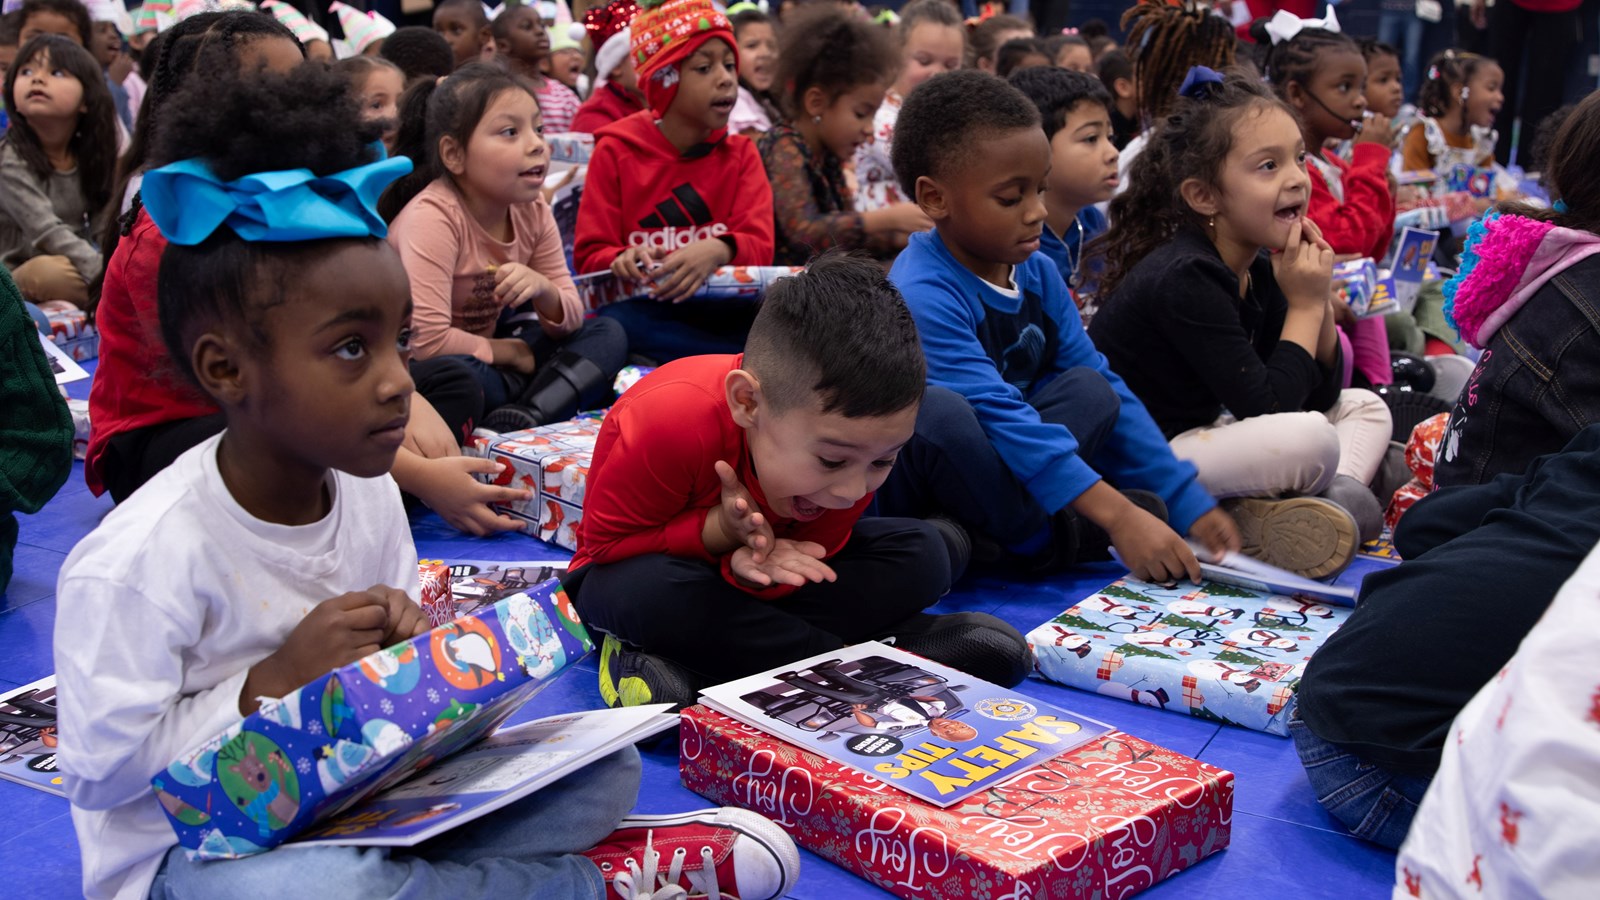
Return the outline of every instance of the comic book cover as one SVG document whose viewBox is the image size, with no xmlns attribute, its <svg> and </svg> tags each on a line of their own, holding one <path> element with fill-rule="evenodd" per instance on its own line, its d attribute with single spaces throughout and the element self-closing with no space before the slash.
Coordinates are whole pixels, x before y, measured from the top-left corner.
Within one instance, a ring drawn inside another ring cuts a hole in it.
<svg viewBox="0 0 1600 900">
<path fill-rule="evenodd" d="M 0 777 L 59 796 L 65 796 L 63 778 L 56 768 L 56 751 L 58 740 L 55 700 L 55 676 L 51 675 L 25 686 L 0 694 Z"/>
<path fill-rule="evenodd" d="M 1112 731 L 1111 727 L 880 643 L 868 641 L 705 690 L 699 699 L 705 705 L 804 749 L 861 771 L 897 789 L 942 808 Z"/>
<path fill-rule="evenodd" d="M 457 616 L 469 615 L 504 598 L 523 592 L 552 578 L 559 579 L 565 577 L 568 564 L 567 560 L 519 561 L 445 560 L 443 564 L 449 567 L 450 593 L 455 603 Z"/>
</svg>

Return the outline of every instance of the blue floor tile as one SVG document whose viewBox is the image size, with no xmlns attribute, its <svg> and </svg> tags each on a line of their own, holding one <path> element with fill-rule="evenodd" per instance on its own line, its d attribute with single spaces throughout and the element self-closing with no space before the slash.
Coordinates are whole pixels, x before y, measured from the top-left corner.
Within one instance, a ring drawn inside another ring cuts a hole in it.
<svg viewBox="0 0 1600 900">
<path fill-rule="evenodd" d="M 0 595 L 0 612 L 11 611 L 54 595 L 58 572 L 68 554 L 21 543 L 15 550 L 13 560 L 14 574 L 4 593 Z"/>
<path fill-rule="evenodd" d="M 6 649 L 0 653 L 0 678 L 26 685 L 55 672 L 52 657 L 52 634 L 55 617 L 55 603 L 53 597 L 0 613 L 0 646 Z"/>
<path fill-rule="evenodd" d="M 70 552 L 80 539 L 94 529 L 100 521 L 114 507 L 109 494 L 97 498 L 86 491 L 58 496 L 46 510 L 38 515 L 19 517 L 20 543 L 56 551 L 64 554 Z"/>
</svg>

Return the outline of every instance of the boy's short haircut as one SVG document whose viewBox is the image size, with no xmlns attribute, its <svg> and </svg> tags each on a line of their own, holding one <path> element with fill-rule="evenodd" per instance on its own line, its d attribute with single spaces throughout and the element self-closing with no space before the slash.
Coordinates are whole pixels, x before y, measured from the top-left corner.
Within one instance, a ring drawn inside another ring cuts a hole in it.
<svg viewBox="0 0 1600 900">
<path fill-rule="evenodd" d="M 0 16 L 0 46 L 15 47 L 20 45 L 20 34 L 23 22 L 21 10 L 15 10 Z"/>
<path fill-rule="evenodd" d="M 449 43 L 443 36 L 429 28 L 418 26 L 407 26 L 397 30 L 384 41 L 379 51 L 381 57 L 395 63 L 401 70 L 408 85 L 416 77 L 445 77 L 455 70 L 454 53 Z"/>
<path fill-rule="evenodd" d="M 21 17 L 18 25 L 19 35 L 28 18 L 38 12 L 53 12 L 73 22 L 76 29 L 81 32 L 81 44 L 87 48 L 92 35 L 93 23 L 86 5 L 78 0 L 25 0 L 18 10 Z"/>
<path fill-rule="evenodd" d="M 1111 95 L 1115 98 L 1115 82 L 1120 79 L 1127 79 L 1132 80 L 1134 76 L 1134 70 L 1132 61 L 1125 52 L 1119 49 L 1110 51 L 1099 57 L 1097 61 L 1097 72 L 1102 84 Z"/>
<path fill-rule="evenodd" d="M 778 413 L 820 401 L 822 411 L 850 418 L 879 417 L 899 412 L 920 403 L 926 384 L 926 366 L 916 325 L 904 300 L 880 265 L 871 258 L 834 251 L 814 258 L 803 273 L 776 281 L 769 289 L 751 328 L 745 348 L 744 365 L 760 381 L 764 397 Z"/>
<path fill-rule="evenodd" d="M 1051 138 L 1066 125 L 1068 117 L 1079 104 L 1086 102 L 1097 103 L 1109 112 L 1112 97 L 1096 76 L 1051 66 L 1022 69 L 1012 73 L 1009 78 L 1009 83 L 1023 93 L 1038 109 L 1046 137 Z"/>
<path fill-rule="evenodd" d="M 972 147 L 978 139 L 1000 132 L 1039 127 L 1039 113 L 1031 101 L 1017 89 L 990 74 L 968 69 L 935 75 L 912 91 L 905 100 L 897 120 L 891 156 L 898 183 L 907 196 L 914 197 L 918 177 L 942 178 L 952 171 L 970 165 Z"/>
<path fill-rule="evenodd" d="M 455 7 L 460 7 L 467 10 L 470 18 L 474 19 L 480 27 L 489 25 L 490 21 L 480 0 L 438 0 L 434 6 L 434 13 L 446 8 Z"/>
</svg>

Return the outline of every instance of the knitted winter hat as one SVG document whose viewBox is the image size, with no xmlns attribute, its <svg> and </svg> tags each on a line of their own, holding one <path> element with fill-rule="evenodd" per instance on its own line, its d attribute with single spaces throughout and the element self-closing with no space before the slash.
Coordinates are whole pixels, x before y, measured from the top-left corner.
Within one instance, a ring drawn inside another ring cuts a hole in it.
<svg viewBox="0 0 1600 900">
<path fill-rule="evenodd" d="M 316 40 L 330 42 L 330 35 L 325 29 L 310 20 L 296 8 L 281 0 L 261 0 L 260 9 L 270 14 L 293 33 L 296 38 L 303 44 Z"/>
<path fill-rule="evenodd" d="M 337 53 L 341 57 L 360 55 L 372 44 L 385 38 L 397 30 L 393 22 L 378 13 L 361 11 L 336 0 L 329 7 L 329 11 L 336 15 L 345 35 L 342 42 L 336 42 L 335 46 L 348 51 Z"/>
<path fill-rule="evenodd" d="M 586 31 L 595 50 L 596 84 L 604 83 L 629 51 L 631 40 L 630 22 L 638 14 L 638 6 L 635 0 L 613 0 L 609 4 L 590 8 L 585 14 L 582 26 L 574 26 L 574 30 L 580 27 Z"/>
<path fill-rule="evenodd" d="M 640 0 L 640 10 L 631 23 L 631 51 L 647 101 L 657 115 L 663 115 L 677 93 L 679 64 L 709 39 L 719 38 L 736 51 L 737 45 L 728 18 L 709 0 Z"/>
</svg>

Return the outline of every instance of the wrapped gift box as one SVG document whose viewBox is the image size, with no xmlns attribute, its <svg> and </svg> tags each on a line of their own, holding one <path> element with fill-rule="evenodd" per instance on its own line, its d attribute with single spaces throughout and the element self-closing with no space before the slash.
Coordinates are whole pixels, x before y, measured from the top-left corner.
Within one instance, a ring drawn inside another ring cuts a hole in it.
<svg viewBox="0 0 1600 900">
<path fill-rule="evenodd" d="M 1379 278 L 1377 267 L 1372 259 L 1364 258 L 1335 264 L 1333 271 L 1333 287 L 1336 295 L 1346 303 L 1357 316 L 1365 315 L 1373 305 L 1373 300 Z"/>
<path fill-rule="evenodd" d="M 431 624 L 435 627 L 443 625 L 457 617 L 456 605 L 451 593 L 450 567 L 441 560 L 419 560 L 419 605 L 429 617 Z"/>
<path fill-rule="evenodd" d="M 557 581 L 553 580 L 333 671 L 279 699 L 263 700 L 259 711 L 187 752 L 152 779 L 152 786 L 182 845 L 197 859 L 239 858 L 273 848 L 317 821 L 403 779 L 484 735 L 566 667 L 592 649 Z"/>
<path fill-rule="evenodd" d="M 51 340 L 74 360 L 80 362 L 96 359 L 98 355 L 99 336 L 95 326 L 89 323 L 87 313 L 81 310 L 51 312 L 47 314 L 51 325 Z"/>
<path fill-rule="evenodd" d="M 587 165 L 593 152 L 594 142 L 594 135 L 575 132 L 547 135 L 545 139 L 549 149 L 551 162 L 556 164 L 577 165 Z"/>
<path fill-rule="evenodd" d="M 804 268 L 797 266 L 725 266 L 719 268 L 709 276 L 706 282 L 690 299 L 703 300 L 759 300 L 775 280 L 799 273 Z M 593 310 L 609 304 L 651 295 L 649 285 L 618 279 L 608 271 L 578 277 L 574 279 L 587 308 Z"/>
<path fill-rule="evenodd" d="M 811 754 L 699 705 L 682 711 L 680 730 L 680 773 L 685 786 L 717 803 L 743 807 L 770 817 L 809 850 L 904 898 L 1127 898 L 1229 845 L 1234 775 L 1117 731 L 944 810 L 925 804 L 858 771 Z"/>
<path fill-rule="evenodd" d="M 1162 587 L 1124 578 L 1108 586 L 1028 633 L 1037 675 L 1069 686 L 1219 722 L 1286 736 L 1299 680 L 1313 653 L 1348 619 L 1352 609 L 1211 582 Z"/>
<path fill-rule="evenodd" d="M 474 451 L 506 466 L 494 480 L 496 484 L 526 488 L 534 492 L 531 500 L 496 505 L 496 509 L 534 524 L 540 538 L 570 549 L 576 549 L 576 528 L 581 519 L 589 466 L 604 412 L 584 414 L 572 420 L 490 438 L 474 437 Z"/>
</svg>

